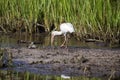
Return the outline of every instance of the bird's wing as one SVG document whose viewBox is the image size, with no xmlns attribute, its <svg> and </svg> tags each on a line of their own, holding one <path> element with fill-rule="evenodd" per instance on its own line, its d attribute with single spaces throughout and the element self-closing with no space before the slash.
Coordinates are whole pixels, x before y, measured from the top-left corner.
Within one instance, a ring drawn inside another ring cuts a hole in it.
<svg viewBox="0 0 120 80">
<path fill-rule="evenodd" d="M 60 30 L 64 33 L 70 32 L 70 33 L 74 32 L 74 29 L 72 24 L 70 23 L 64 23 L 60 25 Z"/>
</svg>

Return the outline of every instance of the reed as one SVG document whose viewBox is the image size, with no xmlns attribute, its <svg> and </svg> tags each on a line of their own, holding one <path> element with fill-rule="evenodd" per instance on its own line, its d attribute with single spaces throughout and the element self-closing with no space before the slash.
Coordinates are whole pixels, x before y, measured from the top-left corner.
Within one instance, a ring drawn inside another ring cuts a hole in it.
<svg viewBox="0 0 120 80">
<path fill-rule="evenodd" d="M 75 26 L 76 34 L 78 38 L 84 37 L 85 38 L 90 38 L 99 39 L 105 41 L 109 40 L 113 41 L 115 40 L 119 40 L 120 34 L 120 0 L 77 0 L 1 0 L 0 3 L 0 26 L 1 30 L 7 33 L 8 32 L 13 30 L 14 29 L 18 30 L 25 29 L 27 33 L 28 32 L 31 33 L 36 31 L 36 26 L 33 24 L 39 23 L 43 23 L 45 26 L 46 31 L 50 31 L 50 27 L 53 23 L 56 27 L 57 30 L 59 28 L 59 24 L 64 20 L 68 22 L 70 22 Z"/>
<path fill-rule="evenodd" d="M 12 61 L 12 53 L 7 50 L 3 48 L 0 48 L 0 68 L 7 67 L 12 67 L 13 66 Z"/>
<path fill-rule="evenodd" d="M 20 72 L 12 71 L 6 70 L 8 71 L 2 70 L 0 70 L 0 77 L 1 75 L 0 79 L 3 80 L 103 80 L 100 78 L 96 78 L 92 77 L 94 78 L 91 77 L 91 78 L 80 76 L 74 77 L 69 78 L 71 79 L 66 79 L 59 77 L 61 76 L 51 75 L 52 76 L 48 75 L 50 76 L 46 75 L 34 74 L 33 74 L 29 72 Z"/>
</svg>

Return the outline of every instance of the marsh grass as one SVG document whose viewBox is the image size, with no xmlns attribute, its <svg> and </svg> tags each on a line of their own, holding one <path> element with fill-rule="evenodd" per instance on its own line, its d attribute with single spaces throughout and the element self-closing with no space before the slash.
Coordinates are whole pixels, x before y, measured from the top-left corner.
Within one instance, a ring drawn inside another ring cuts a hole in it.
<svg viewBox="0 0 120 80">
<path fill-rule="evenodd" d="M 83 76 L 79 77 L 71 77 L 70 79 L 66 79 L 62 78 L 59 76 L 54 76 L 56 75 L 52 76 L 53 75 L 49 76 L 51 75 L 46 75 L 34 74 L 27 72 L 15 72 L 10 70 L 6 71 L 4 70 L 0 70 L 0 79 L 3 80 L 102 80 L 99 78 L 95 78 L 81 77 Z"/>
<path fill-rule="evenodd" d="M 64 20 L 67 22 L 71 22 L 74 26 L 75 27 L 76 35 L 77 39 L 90 38 L 106 41 L 119 41 L 120 33 L 120 0 L 77 0 L 0 0 L 0 29 L 6 33 L 15 29 L 18 30 L 24 29 L 29 33 L 36 32 L 36 25 L 33 25 L 37 23 L 42 24 L 44 24 L 46 31 L 50 31 L 50 27 L 53 23 L 54 24 L 56 29 L 59 29 L 59 24 Z"/>
<path fill-rule="evenodd" d="M 8 49 L 0 48 L 0 68 L 7 67 L 12 67 L 13 66 L 12 61 L 12 53 L 7 50 Z"/>
</svg>

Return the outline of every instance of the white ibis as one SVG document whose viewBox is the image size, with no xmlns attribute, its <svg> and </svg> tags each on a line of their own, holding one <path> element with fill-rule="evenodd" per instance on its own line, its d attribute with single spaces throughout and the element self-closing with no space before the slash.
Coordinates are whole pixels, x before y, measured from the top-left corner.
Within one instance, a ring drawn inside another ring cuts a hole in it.
<svg viewBox="0 0 120 80">
<path fill-rule="evenodd" d="M 67 41 L 67 36 L 66 35 L 67 33 L 71 33 L 75 32 L 73 25 L 70 23 L 62 23 L 60 26 L 60 31 L 52 31 L 51 36 L 51 45 L 53 45 L 54 39 L 54 37 L 60 35 L 64 35 L 65 38 L 63 43 L 62 43 L 61 47 L 63 47 Z"/>
</svg>

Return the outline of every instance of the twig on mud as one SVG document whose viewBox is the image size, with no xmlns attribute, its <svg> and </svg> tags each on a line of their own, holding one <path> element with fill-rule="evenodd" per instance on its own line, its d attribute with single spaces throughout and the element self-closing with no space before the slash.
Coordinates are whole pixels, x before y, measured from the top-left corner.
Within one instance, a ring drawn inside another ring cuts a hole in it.
<svg viewBox="0 0 120 80">
<path fill-rule="evenodd" d="M 116 71 L 112 71 L 112 72 L 109 78 L 107 79 L 110 80 L 111 80 L 114 75 Z"/>
<path fill-rule="evenodd" d="M 89 75 L 90 75 L 90 70 L 89 72 L 90 68 L 89 66 L 85 66 L 83 70 L 84 74 Z"/>
<path fill-rule="evenodd" d="M 84 75 L 87 70 L 87 67 L 85 65 L 84 71 Z"/>
</svg>

